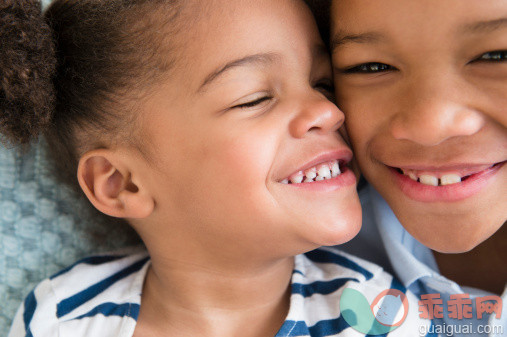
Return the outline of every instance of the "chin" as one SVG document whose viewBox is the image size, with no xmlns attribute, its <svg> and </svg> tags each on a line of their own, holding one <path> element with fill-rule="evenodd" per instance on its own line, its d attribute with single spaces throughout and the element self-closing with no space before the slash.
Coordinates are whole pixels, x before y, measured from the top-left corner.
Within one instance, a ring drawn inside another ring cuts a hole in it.
<svg viewBox="0 0 507 337">
<path fill-rule="evenodd" d="M 477 227 L 477 222 L 468 222 L 460 221 L 455 218 L 450 218 L 445 221 L 435 222 L 426 221 L 421 223 L 411 223 L 410 226 L 406 225 L 405 227 L 410 234 L 420 242 L 432 250 L 442 253 L 456 254 L 459 253 L 465 253 L 473 249 L 482 243 L 494 234 L 502 226 L 503 222 L 497 225 L 493 224 L 486 226 L 483 224 Z"/>
<path fill-rule="evenodd" d="M 360 209 L 360 204 L 351 206 L 356 208 L 356 211 L 352 212 L 346 212 L 347 214 L 342 213 L 331 220 L 322 232 L 323 234 L 318 240 L 320 246 L 332 246 L 344 244 L 354 238 L 359 232 L 361 228 L 362 216 Z"/>
</svg>

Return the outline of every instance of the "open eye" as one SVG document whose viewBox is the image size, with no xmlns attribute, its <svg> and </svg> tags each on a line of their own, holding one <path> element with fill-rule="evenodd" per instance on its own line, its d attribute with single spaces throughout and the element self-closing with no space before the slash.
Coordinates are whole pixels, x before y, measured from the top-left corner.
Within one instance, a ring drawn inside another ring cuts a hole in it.
<svg viewBox="0 0 507 337">
<path fill-rule="evenodd" d="M 351 67 L 347 68 L 343 70 L 344 73 L 353 74 L 360 74 L 377 73 L 395 70 L 395 68 L 389 65 L 383 63 L 373 62 L 368 62 L 370 63 L 366 63 Z"/>
<path fill-rule="evenodd" d="M 480 62 L 499 62 L 506 61 L 507 59 L 507 50 L 496 50 L 498 51 L 493 51 L 485 53 L 481 55 L 473 61 Z"/>
<path fill-rule="evenodd" d="M 268 96 L 263 96 L 254 100 L 236 105 L 230 108 L 233 109 L 237 109 L 235 108 L 242 109 L 243 109 L 255 107 L 259 105 L 272 99 L 274 97 Z"/>
</svg>

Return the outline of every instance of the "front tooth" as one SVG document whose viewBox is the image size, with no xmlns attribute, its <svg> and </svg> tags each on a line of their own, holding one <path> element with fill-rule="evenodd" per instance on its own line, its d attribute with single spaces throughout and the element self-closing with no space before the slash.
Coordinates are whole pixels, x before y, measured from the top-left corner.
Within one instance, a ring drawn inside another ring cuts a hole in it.
<svg viewBox="0 0 507 337">
<path fill-rule="evenodd" d="M 321 181 L 325 179 L 324 177 L 319 175 L 319 177 L 318 175 L 315 179 L 315 181 Z"/>
<path fill-rule="evenodd" d="M 302 182 L 307 183 L 314 182 L 314 178 L 308 178 L 308 177 Z"/>
<path fill-rule="evenodd" d="M 455 174 L 446 174 L 441 177 L 440 180 L 442 186 L 447 185 L 459 183 L 461 182 L 461 178 L 459 175 Z"/>
<path fill-rule="evenodd" d="M 290 177 L 290 181 L 295 184 L 298 184 L 302 182 L 304 177 L 304 174 L 301 172 L 299 172 Z"/>
<path fill-rule="evenodd" d="M 424 175 L 420 175 L 419 179 L 422 184 L 434 186 L 438 186 L 438 178 L 431 175 L 426 175 L 422 174 Z"/>
<path fill-rule="evenodd" d="M 411 178 L 409 179 L 411 179 L 415 181 L 419 180 L 418 179 L 417 175 L 415 173 L 411 172 L 407 175 Z"/>
<path fill-rule="evenodd" d="M 330 179 L 331 177 L 331 173 L 330 169 L 328 165 L 321 165 L 318 170 L 318 175 L 324 179 Z"/>
<path fill-rule="evenodd" d="M 312 168 L 307 170 L 306 169 L 305 174 L 306 178 L 312 180 L 317 176 L 317 171 L 315 167 Z"/>
<path fill-rule="evenodd" d="M 331 167 L 332 176 L 333 178 L 338 176 L 341 172 L 339 166 L 338 161 L 333 162 L 333 163 Z"/>
</svg>

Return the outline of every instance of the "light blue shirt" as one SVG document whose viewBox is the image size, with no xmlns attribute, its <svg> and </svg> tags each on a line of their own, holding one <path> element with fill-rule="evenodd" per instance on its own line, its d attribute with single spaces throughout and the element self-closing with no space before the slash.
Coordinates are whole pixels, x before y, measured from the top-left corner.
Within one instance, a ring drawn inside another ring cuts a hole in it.
<svg viewBox="0 0 507 337">
<path fill-rule="evenodd" d="M 446 336 L 453 329 L 453 336 L 507 336 L 507 286 L 502 296 L 503 305 L 501 319 L 497 319 L 493 314 L 490 318 L 486 313 L 482 320 L 476 320 L 475 297 L 494 295 L 481 290 L 462 287 L 440 274 L 436 261 L 431 250 L 419 242 L 404 229 L 386 202 L 372 186 L 368 184 L 360 193 L 361 202 L 363 209 L 363 227 L 359 235 L 347 244 L 340 246 L 340 249 L 376 263 L 382 266 L 388 271 L 398 277 L 406 288 L 419 295 L 423 294 L 440 293 L 443 301 L 444 313 L 444 319 L 434 321 L 433 331 L 438 331 L 437 324 L 441 330 L 448 329 L 439 335 Z M 468 293 L 472 301 L 474 318 L 459 320 L 449 318 L 446 304 L 450 295 Z M 487 330 L 492 328 L 497 330 L 489 333 L 479 333 L 479 331 Z M 470 325 L 465 329 L 470 329 L 472 333 L 462 333 L 465 331 L 463 325 Z M 462 334 L 458 331 L 461 324 Z"/>
</svg>

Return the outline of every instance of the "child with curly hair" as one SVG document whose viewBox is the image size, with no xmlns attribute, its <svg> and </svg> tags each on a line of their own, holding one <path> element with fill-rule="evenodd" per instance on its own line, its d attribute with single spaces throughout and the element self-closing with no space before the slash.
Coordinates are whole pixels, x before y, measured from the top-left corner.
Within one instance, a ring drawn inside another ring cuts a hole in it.
<svg viewBox="0 0 507 337">
<path fill-rule="evenodd" d="M 55 36 L 57 67 L 54 83 L 56 95 L 54 114 L 43 108 L 40 128 L 50 144 L 60 175 L 70 181 L 75 179 L 92 204 L 104 214 L 126 219 L 141 237 L 147 249 L 133 252 L 102 255 L 85 259 L 42 282 L 26 299 L 17 313 L 9 336 L 245 336 L 360 336 L 340 314 L 340 296 L 348 287 L 362 293 L 365 304 L 390 287 L 405 292 L 397 281 L 377 266 L 325 246 L 341 244 L 351 239 L 360 229 L 361 211 L 356 191 L 356 178 L 347 166 L 353 155 L 337 130 L 343 125 L 343 114 L 331 101 L 333 89 L 330 59 L 308 7 L 300 0 L 187 1 L 173 0 L 56 0 L 45 14 Z M 16 115 L 3 113 L 3 130 L 13 142 L 24 140 L 20 135 L 37 136 L 38 131 Z M 403 326 L 392 324 L 392 336 L 414 335 L 422 323 L 415 310 L 410 310 Z M 409 291 L 391 302 L 403 305 L 381 313 L 393 319 L 408 312 L 405 305 L 417 306 L 416 298 Z M 371 321 L 371 332 L 385 325 Z"/>
</svg>

